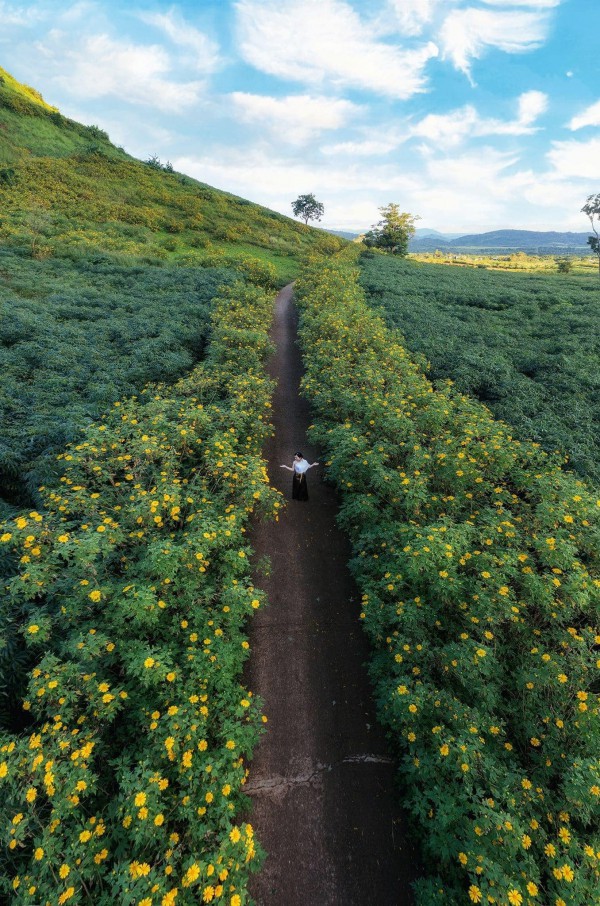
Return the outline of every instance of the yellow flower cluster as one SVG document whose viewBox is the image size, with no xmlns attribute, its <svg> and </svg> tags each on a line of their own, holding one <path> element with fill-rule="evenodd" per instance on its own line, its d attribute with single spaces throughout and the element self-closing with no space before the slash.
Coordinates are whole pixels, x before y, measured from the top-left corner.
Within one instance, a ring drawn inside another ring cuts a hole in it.
<svg viewBox="0 0 600 906">
<path fill-rule="evenodd" d="M 40 901 L 66 903 L 90 889 L 105 897 L 127 888 L 132 903 L 166 904 L 244 898 L 248 874 L 258 852 L 251 825 L 233 825 L 247 773 L 247 759 L 263 725 L 252 693 L 238 681 L 248 649 L 244 626 L 264 598 L 251 579 L 251 551 L 245 535 L 252 514 L 276 516 L 282 501 L 270 486 L 260 448 L 271 430 L 267 421 L 272 384 L 264 370 L 273 300 L 256 289 L 238 285 L 214 302 L 212 343 L 206 361 L 174 387 L 148 387 L 136 399 L 120 401 L 101 423 L 88 427 L 84 440 L 61 456 L 65 471 L 59 484 L 43 490 L 45 513 L 25 512 L 0 531 L 1 542 L 20 554 L 19 571 L 8 588 L 13 601 L 34 614 L 23 627 L 22 634 L 38 662 L 30 674 L 26 705 L 32 726 L 27 737 L 5 735 L 0 746 L 0 784 L 6 791 L 0 810 L 9 848 L 3 874 L 14 880 L 15 905 L 31 903 L 31 887 Z"/>
</svg>

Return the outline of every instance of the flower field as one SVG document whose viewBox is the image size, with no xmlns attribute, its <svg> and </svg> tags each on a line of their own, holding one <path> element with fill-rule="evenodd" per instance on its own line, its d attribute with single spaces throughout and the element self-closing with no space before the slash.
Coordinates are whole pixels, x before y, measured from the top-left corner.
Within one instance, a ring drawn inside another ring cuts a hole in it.
<svg viewBox="0 0 600 906">
<path fill-rule="evenodd" d="M 600 503 L 590 486 L 561 470 L 561 462 L 532 442 L 514 440 L 507 425 L 493 419 L 488 409 L 447 385 L 435 391 L 392 330 L 366 305 L 352 250 L 314 262 L 297 283 L 305 367 L 304 389 L 314 408 L 313 440 L 326 452 L 329 476 L 343 492 L 340 519 L 354 544 L 351 566 L 363 595 L 363 623 L 373 645 L 372 673 L 380 716 L 400 757 L 403 798 L 421 838 L 428 876 L 416 885 L 419 906 L 490 903 L 499 906 L 591 906 L 600 902 L 600 761 L 599 685 Z"/>
<path fill-rule="evenodd" d="M 6 601 L 11 620 L 26 639 L 35 664 L 29 676 L 22 733 L 4 731 L 0 736 L 0 833 L 4 843 L 0 887 L 13 903 L 169 906 L 211 901 L 236 906 L 248 902 L 245 883 L 260 854 L 251 825 L 240 820 L 247 759 L 264 723 L 258 702 L 240 683 L 240 671 L 248 653 L 244 624 L 264 598 L 251 581 L 246 527 L 250 514 L 276 515 L 281 503 L 269 485 L 260 449 L 268 432 L 271 383 L 263 370 L 273 300 L 260 289 L 239 283 L 223 289 L 213 308 L 210 343 L 206 360 L 174 386 L 155 385 L 115 405 L 109 415 L 86 428 L 82 440 L 62 453 L 64 474 L 59 483 L 42 489 L 43 511 L 25 511 L 0 527 L 2 553 L 15 563 Z"/>
</svg>

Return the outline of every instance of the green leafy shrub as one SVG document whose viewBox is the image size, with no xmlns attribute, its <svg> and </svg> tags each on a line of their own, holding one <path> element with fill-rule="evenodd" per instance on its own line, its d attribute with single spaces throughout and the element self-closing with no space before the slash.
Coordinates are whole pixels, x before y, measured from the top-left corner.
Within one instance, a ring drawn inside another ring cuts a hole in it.
<svg viewBox="0 0 600 906">
<path fill-rule="evenodd" d="M 273 301 L 259 290 L 237 283 L 217 298 L 212 317 L 213 341 L 205 361 L 174 387 L 150 386 L 138 396 L 118 402 L 104 419 L 89 426 L 82 441 L 61 455 L 67 469 L 60 482 L 44 489 L 44 511 L 23 511 L 0 529 L 0 549 L 13 549 L 20 562 L 7 590 L 9 611 L 23 614 L 20 630 L 35 658 L 25 707 L 31 721 L 27 732 L 0 735 L 0 831 L 5 847 L 0 887 L 15 905 L 42 902 L 107 904 L 188 904 L 219 899 L 232 905 L 247 902 L 246 881 L 260 853 L 250 824 L 235 819 L 246 803 L 243 793 L 248 757 L 262 725 L 257 701 L 238 681 L 248 648 L 243 625 L 264 598 L 251 581 L 246 527 L 252 513 L 276 514 L 280 496 L 270 489 L 260 448 L 269 430 L 266 418 L 272 386 L 264 371 Z M 241 352 L 247 369 L 238 368 Z"/>
<path fill-rule="evenodd" d="M 173 382 L 200 361 L 210 332 L 210 304 L 220 285 L 231 284 L 236 276 L 232 269 L 156 267 L 156 249 L 151 252 L 153 264 L 122 262 L 87 246 L 76 256 L 33 262 L 8 251 L 0 252 L 0 267 L 9 275 L 0 288 L 0 363 L 3 374 L 3 391 L 0 401 L 3 445 L 18 466 L 31 503 L 36 500 L 37 488 L 56 474 L 55 455 L 65 444 L 78 438 L 83 427 L 121 396 L 135 393 L 150 381 Z M 0 495 L 13 499 L 0 476 Z"/>
<path fill-rule="evenodd" d="M 451 378 L 458 390 L 471 394 L 489 406 L 495 416 L 511 424 L 517 436 L 541 443 L 546 450 L 559 450 L 568 456 L 568 466 L 584 477 L 600 480 L 600 464 L 597 453 L 600 442 L 600 377 L 597 366 L 597 337 L 600 332 L 597 279 L 576 276 L 560 279 L 556 274 L 510 273 L 398 261 L 361 256 L 361 283 L 371 304 L 385 317 L 387 325 L 401 330 L 411 352 L 425 356 L 431 365 L 429 373 L 435 383 Z"/>
<path fill-rule="evenodd" d="M 363 594 L 363 623 L 373 645 L 372 672 L 380 716 L 398 752 L 405 802 L 420 833 L 431 875 L 415 885 L 421 906 L 490 903 L 499 906 L 586 906 L 597 901 L 600 876 L 600 742 L 599 701 L 600 501 L 583 482 L 561 471 L 559 460 L 542 452 L 537 444 L 515 441 L 506 425 L 494 420 L 487 409 L 447 385 L 435 390 L 402 346 L 402 337 L 370 310 L 357 283 L 359 272 L 343 257 L 315 263 L 297 283 L 306 374 L 302 384 L 317 414 L 312 438 L 326 451 L 329 475 L 343 493 L 340 520 L 353 541 L 352 568 Z"/>
</svg>

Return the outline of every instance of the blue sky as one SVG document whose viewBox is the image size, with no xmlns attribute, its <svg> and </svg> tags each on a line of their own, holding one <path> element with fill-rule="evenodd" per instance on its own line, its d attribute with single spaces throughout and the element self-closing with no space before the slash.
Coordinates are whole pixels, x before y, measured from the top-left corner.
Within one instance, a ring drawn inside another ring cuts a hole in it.
<svg viewBox="0 0 600 906">
<path fill-rule="evenodd" d="M 588 222 L 579 210 L 589 194 L 600 192 L 600 66 L 598 62 L 599 0 L 200 0 L 181 3 L 42 0 L 36 3 L 0 0 L 0 65 L 39 91 L 69 117 L 105 128 L 114 142 L 142 160 L 154 155 L 194 177 L 287 214 L 296 195 L 312 192 L 325 206 L 324 227 L 365 230 L 378 219 L 378 207 L 393 202 L 422 219 L 418 225 L 451 233 L 509 228 L 587 231 Z"/>
</svg>

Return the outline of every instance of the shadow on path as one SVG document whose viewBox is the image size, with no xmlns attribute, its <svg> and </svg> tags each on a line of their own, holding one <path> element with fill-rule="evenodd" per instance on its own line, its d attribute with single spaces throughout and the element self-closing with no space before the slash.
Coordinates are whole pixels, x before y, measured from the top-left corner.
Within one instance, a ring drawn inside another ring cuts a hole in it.
<svg viewBox="0 0 600 906">
<path fill-rule="evenodd" d="M 251 538 L 258 557 L 267 554 L 273 563 L 270 578 L 258 580 L 269 596 L 269 605 L 254 615 L 250 631 L 252 655 L 246 677 L 250 688 L 263 698 L 269 726 L 256 750 L 246 790 L 253 799 L 252 822 L 267 855 L 262 871 L 251 882 L 251 893 L 259 906 L 409 906 L 414 902 L 409 882 L 415 878 L 415 858 L 397 801 L 394 766 L 387 751 L 383 730 L 377 725 L 365 663 L 369 657 L 368 644 L 359 622 L 359 596 L 346 565 L 350 555 L 349 543 L 334 522 L 338 504 L 334 490 L 320 481 L 320 466 L 308 472 L 309 503 L 291 501 L 291 473 L 279 468 L 281 463 L 291 464 L 294 452 L 299 449 L 313 462 L 317 453 L 305 441 L 310 418 L 308 403 L 298 395 L 302 362 L 296 342 L 296 321 L 290 285 L 277 296 L 273 334 L 277 350 L 270 363 L 270 372 L 277 381 L 273 412 L 275 434 L 266 451 L 271 482 L 285 493 L 288 503 L 278 523 L 256 524 Z"/>
</svg>

